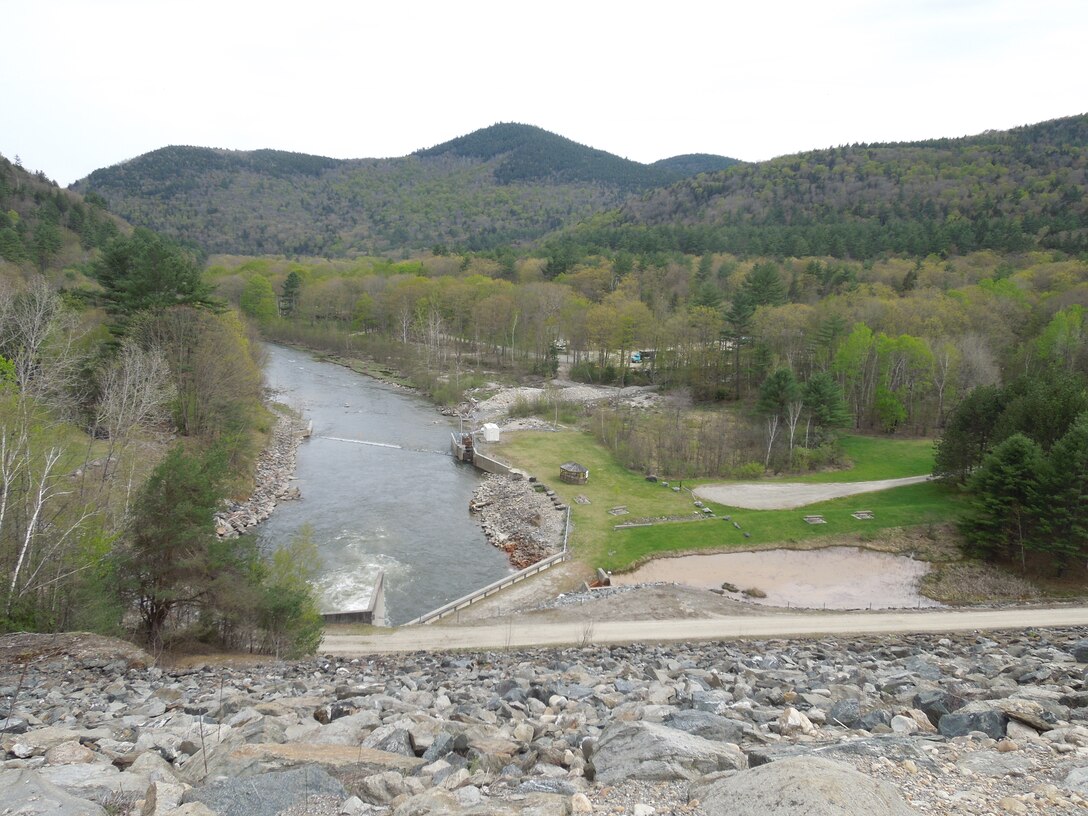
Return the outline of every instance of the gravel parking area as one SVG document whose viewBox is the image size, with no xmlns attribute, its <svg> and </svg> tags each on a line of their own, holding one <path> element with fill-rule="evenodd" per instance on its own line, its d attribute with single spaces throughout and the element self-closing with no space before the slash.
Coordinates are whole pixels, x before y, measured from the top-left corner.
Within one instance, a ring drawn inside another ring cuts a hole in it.
<svg viewBox="0 0 1088 816">
<path fill-rule="evenodd" d="M 693 494 L 703 500 L 745 509 L 790 509 L 836 498 L 919 483 L 929 480 L 929 475 L 872 481 L 831 483 L 734 483 L 703 485 L 695 489 Z"/>
</svg>

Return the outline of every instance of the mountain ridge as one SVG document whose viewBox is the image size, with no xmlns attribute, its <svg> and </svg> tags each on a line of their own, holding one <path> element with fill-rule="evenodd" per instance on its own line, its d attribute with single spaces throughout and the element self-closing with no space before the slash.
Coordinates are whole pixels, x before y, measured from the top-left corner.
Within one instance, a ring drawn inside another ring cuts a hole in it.
<svg viewBox="0 0 1088 816">
<path fill-rule="evenodd" d="M 862 143 L 803 152 L 693 177 L 628 200 L 602 224 L 577 226 L 571 240 L 601 248 L 646 251 L 726 252 L 788 256 L 821 255 L 870 259 L 883 253 L 918 255 L 968 252 L 983 248 L 1014 252 L 1047 247 L 1077 254 L 1088 250 L 1088 113 L 1002 131 L 989 131 L 971 136 L 873 144 Z"/>
<path fill-rule="evenodd" d="M 274 150 L 242 151 L 174 146 L 156 150 L 114 167 L 97 170 L 72 188 L 102 195 L 125 220 L 201 245 L 209 253 L 347 256 L 445 248 L 475 251 L 548 240 L 579 244 L 591 251 L 667 251 L 870 258 L 883 254 L 924 255 L 987 248 L 1015 252 L 1044 247 L 1077 253 L 1088 249 L 1088 113 L 1007 130 L 910 142 L 864 143 L 807 151 L 752 164 L 703 153 L 674 156 L 645 166 L 527 124 L 500 123 L 399 158 L 342 160 Z"/>
<path fill-rule="evenodd" d="M 679 180 L 689 172 L 707 170 L 736 161 L 725 157 L 684 158 L 684 165 L 645 165 L 579 144 L 534 126 L 501 123 L 396 159 L 338 159 L 270 149 L 244 151 L 176 145 L 164 147 L 92 173 L 70 186 L 75 192 L 95 192 L 110 202 L 112 210 L 132 223 L 199 244 L 207 251 L 247 254 L 306 254 L 339 256 L 451 245 L 480 250 L 534 239 L 620 205 L 629 195 Z"/>
</svg>

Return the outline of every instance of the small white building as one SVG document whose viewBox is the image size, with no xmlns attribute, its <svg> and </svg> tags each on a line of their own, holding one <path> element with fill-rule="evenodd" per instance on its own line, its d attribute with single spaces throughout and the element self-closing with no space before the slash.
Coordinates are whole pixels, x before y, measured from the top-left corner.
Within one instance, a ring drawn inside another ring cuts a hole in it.
<svg viewBox="0 0 1088 816">
<path fill-rule="evenodd" d="M 485 423 L 482 427 L 484 442 L 491 443 L 496 443 L 500 442 L 500 430 L 497 424 L 493 423 Z"/>
</svg>

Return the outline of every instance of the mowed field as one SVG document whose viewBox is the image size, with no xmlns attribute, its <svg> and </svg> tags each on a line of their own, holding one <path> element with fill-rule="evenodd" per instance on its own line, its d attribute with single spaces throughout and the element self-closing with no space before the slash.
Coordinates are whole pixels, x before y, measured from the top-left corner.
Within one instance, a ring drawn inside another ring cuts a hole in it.
<svg viewBox="0 0 1088 816">
<path fill-rule="evenodd" d="M 812 545 L 817 539 L 843 536 L 878 537 L 883 530 L 949 522 L 957 513 L 956 495 L 938 483 L 927 482 L 820 502 L 800 508 L 781 510 L 747 510 L 706 501 L 715 516 L 708 518 L 696 507 L 690 490 L 711 480 L 685 480 L 681 492 L 652 481 L 621 466 L 590 434 L 576 431 L 542 432 L 524 431 L 505 435 L 503 443 L 492 448 L 494 454 L 533 475 L 556 492 L 571 506 L 574 531 L 571 544 L 576 558 L 590 565 L 623 572 L 646 558 L 672 553 L 776 545 Z M 897 440 L 851 436 L 844 439 L 844 448 L 853 465 L 850 469 L 781 478 L 777 481 L 822 483 L 881 480 L 925 475 L 932 469 L 933 443 L 929 440 Z M 572 485 L 559 481 L 559 465 L 572 460 L 590 469 L 589 482 L 584 485 Z M 804 522 L 805 515 L 822 515 L 827 523 L 814 525 Z M 860 521 L 851 514 L 858 510 L 869 510 L 873 518 Z M 615 529 L 625 523 L 649 525 Z M 616 508 L 626 509 L 621 515 L 609 512 Z"/>
</svg>

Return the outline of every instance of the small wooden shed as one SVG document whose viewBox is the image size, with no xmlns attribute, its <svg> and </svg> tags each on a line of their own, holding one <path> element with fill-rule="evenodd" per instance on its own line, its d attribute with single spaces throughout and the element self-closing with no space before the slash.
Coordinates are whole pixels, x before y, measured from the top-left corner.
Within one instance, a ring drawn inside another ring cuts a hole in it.
<svg viewBox="0 0 1088 816">
<path fill-rule="evenodd" d="M 585 484 L 588 480 L 589 470 L 583 466 L 575 462 L 571 461 L 560 465 L 560 479 L 565 482 L 575 484 Z"/>
</svg>

